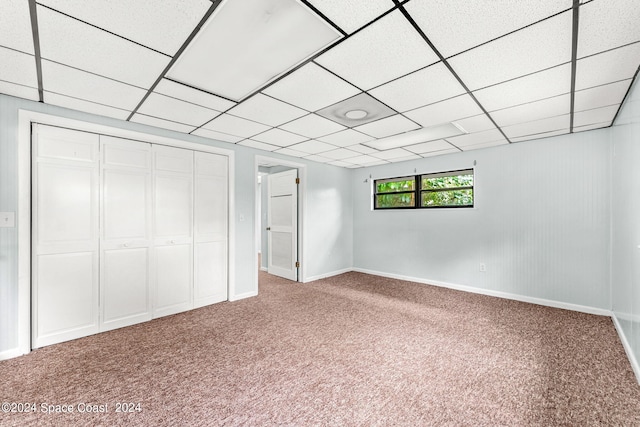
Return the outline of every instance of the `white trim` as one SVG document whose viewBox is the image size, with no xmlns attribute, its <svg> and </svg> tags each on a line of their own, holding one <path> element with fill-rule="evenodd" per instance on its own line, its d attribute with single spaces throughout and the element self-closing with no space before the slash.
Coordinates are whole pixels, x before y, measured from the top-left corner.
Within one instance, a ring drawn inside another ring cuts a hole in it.
<svg viewBox="0 0 640 427">
<path fill-rule="evenodd" d="M 354 269 L 350 268 L 344 268 L 346 269 L 337 270 L 332 272 L 324 273 L 319 275 L 307 277 L 304 281 L 304 283 L 307 283 L 327 278 L 335 276 L 354 271 Z"/>
<path fill-rule="evenodd" d="M 24 355 L 25 353 L 21 352 L 19 348 L 15 348 L 7 350 L 0 352 L 0 361 L 10 359 Z"/>
<path fill-rule="evenodd" d="M 617 331 L 633 371 L 639 384 L 640 384 L 640 365 L 635 357 L 630 344 L 627 339 L 622 327 L 617 318 L 615 314 L 611 315 L 615 327 Z"/>
<path fill-rule="evenodd" d="M 268 272 L 268 269 L 266 267 L 260 266 L 260 271 L 267 272 Z"/>
<path fill-rule="evenodd" d="M 531 297 L 494 290 L 476 288 L 471 286 L 455 284 L 420 278 L 390 273 L 387 273 L 354 267 L 353 271 L 379 276 L 414 282 L 423 284 L 436 286 L 473 293 L 518 301 L 574 311 L 597 315 L 608 316 L 613 316 L 610 310 L 587 306 L 550 300 L 541 298 Z"/>
<path fill-rule="evenodd" d="M 246 292 L 242 294 L 240 294 L 234 295 L 233 299 L 230 298 L 229 301 L 231 302 L 240 300 L 257 296 L 259 292 L 255 291 L 249 291 L 251 292 Z"/>
<path fill-rule="evenodd" d="M 307 167 L 305 164 L 273 157 L 261 155 L 255 155 L 254 164 L 254 193 L 257 197 L 258 187 L 259 166 L 262 164 L 274 164 L 280 166 L 285 166 L 298 169 L 298 177 L 300 180 L 298 187 L 298 260 L 300 263 L 298 274 L 298 282 L 305 282 L 304 241 L 305 232 L 304 223 L 304 213 L 306 210 L 306 197 Z M 254 269 L 254 279 L 255 289 L 258 289 L 258 269 Z M 254 215 L 254 220 L 259 221 L 258 215 L 259 215 L 257 203 L 256 203 Z M 253 265 L 258 265 L 258 254 L 254 249 L 254 261 Z M 255 234 L 255 228 L 254 226 L 253 247 L 256 247 L 258 238 Z"/>
<path fill-rule="evenodd" d="M 31 122 L 118 137 L 156 144 L 219 154 L 228 156 L 228 195 L 229 199 L 228 248 L 228 297 L 230 301 L 243 298 L 247 294 L 235 295 L 235 154 L 233 150 L 135 131 L 62 117 L 23 109 L 19 109 L 18 114 L 18 303 L 18 348 L 0 353 L 0 359 L 7 354 L 18 356 L 29 353 L 31 349 L 31 186 Z"/>
</svg>

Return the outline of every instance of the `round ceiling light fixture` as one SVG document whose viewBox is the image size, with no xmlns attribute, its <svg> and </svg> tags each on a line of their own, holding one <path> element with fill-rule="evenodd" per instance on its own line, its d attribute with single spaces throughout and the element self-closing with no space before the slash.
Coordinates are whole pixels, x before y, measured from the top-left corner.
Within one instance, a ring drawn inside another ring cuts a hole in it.
<svg viewBox="0 0 640 427">
<path fill-rule="evenodd" d="M 368 114 L 368 112 L 363 110 L 355 109 L 357 110 L 352 110 L 348 111 L 345 113 L 345 117 L 356 120 L 365 118 Z"/>
</svg>

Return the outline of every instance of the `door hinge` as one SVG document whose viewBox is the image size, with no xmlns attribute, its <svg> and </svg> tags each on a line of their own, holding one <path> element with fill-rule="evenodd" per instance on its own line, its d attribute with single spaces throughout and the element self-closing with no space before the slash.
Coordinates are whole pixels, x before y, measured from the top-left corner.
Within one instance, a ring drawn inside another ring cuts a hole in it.
<svg viewBox="0 0 640 427">
<path fill-rule="evenodd" d="M 300 184 L 300 178 L 296 178 L 295 181 L 296 184 Z"/>
<path fill-rule="evenodd" d="M 299 268 L 300 266 L 300 262 L 296 262 L 295 265 L 296 268 Z"/>
</svg>

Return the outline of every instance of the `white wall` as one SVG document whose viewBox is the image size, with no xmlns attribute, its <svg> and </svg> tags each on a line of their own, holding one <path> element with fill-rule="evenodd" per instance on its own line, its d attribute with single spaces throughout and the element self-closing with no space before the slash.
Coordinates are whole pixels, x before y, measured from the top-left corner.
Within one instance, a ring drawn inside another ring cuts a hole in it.
<svg viewBox="0 0 640 427">
<path fill-rule="evenodd" d="M 608 134 L 606 130 L 589 132 L 356 170 L 353 179 L 354 215 L 354 266 L 359 269 L 409 277 L 427 281 L 466 286 L 481 292 L 496 294 L 503 293 L 526 300 L 541 299 L 557 303 L 606 310 L 610 309 L 609 275 L 610 207 L 609 200 L 610 174 Z M 403 210 L 372 211 L 371 207 L 372 185 L 363 181 L 370 176 L 376 179 L 422 173 L 454 170 L 472 167 L 475 160 L 475 209 Z M 479 272 L 479 263 L 485 263 L 487 272 Z"/>
<path fill-rule="evenodd" d="M 620 328 L 633 364 L 635 364 L 636 374 L 640 375 L 638 364 L 640 359 L 640 165 L 640 87 L 636 81 L 612 129 L 611 138 L 614 149 L 612 163 L 612 271 L 611 279 L 612 297 L 612 307 Z"/>
<path fill-rule="evenodd" d="M 29 101 L 0 94 L 0 211 L 18 212 L 18 109 L 25 109 L 103 125 L 235 150 L 235 219 L 235 280 L 235 296 L 245 296 L 257 293 L 255 254 L 255 223 L 256 155 L 266 155 L 263 151 L 174 132 Z M 269 153 L 270 157 L 292 160 L 308 165 L 307 171 L 306 208 L 309 216 L 305 223 L 306 277 L 328 274 L 351 267 L 351 189 L 348 185 L 350 174 L 349 170 Z M 0 228 L 0 359 L 12 354 L 18 346 L 18 233 L 17 228 Z M 342 214 L 350 219 L 342 222 Z"/>
</svg>

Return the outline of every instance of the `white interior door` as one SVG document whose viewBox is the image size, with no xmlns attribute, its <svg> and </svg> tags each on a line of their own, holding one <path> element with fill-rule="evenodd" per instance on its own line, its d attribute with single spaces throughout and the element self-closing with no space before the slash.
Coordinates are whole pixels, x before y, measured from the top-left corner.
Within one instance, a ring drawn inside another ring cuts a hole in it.
<svg viewBox="0 0 640 427">
<path fill-rule="evenodd" d="M 33 125 L 33 149 L 32 212 L 33 231 L 32 256 L 32 347 L 36 348 L 96 333 L 99 329 L 98 296 L 99 265 L 98 261 L 99 143 L 98 135 L 53 127 Z"/>
<path fill-rule="evenodd" d="M 101 330 L 108 330 L 137 323 L 151 319 L 150 295 L 151 227 L 151 148 L 149 144 L 100 135 L 102 163 L 101 244 L 100 258 L 101 272 Z"/>
<path fill-rule="evenodd" d="M 223 301 L 228 300 L 227 271 L 227 262 L 228 184 L 228 157 L 220 155 L 195 151 L 195 181 L 194 256 L 194 308 Z"/>
<path fill-rule="evenodd" d="M 298 277 L 297 258 L 298 253 L 297 242 L 297 212 L 298 196 L 296 178 L 297 180 L 297 169 L 268 175 L 268 273 L 296 281 Z"/>
<path fill-rule="evenodd" d="M 154 145 L 152 149 L 154 174 L 154 271 L 153 318 L 184 311 L 193 308 L 193 151 L 189 150 Z"/>
</svg>

